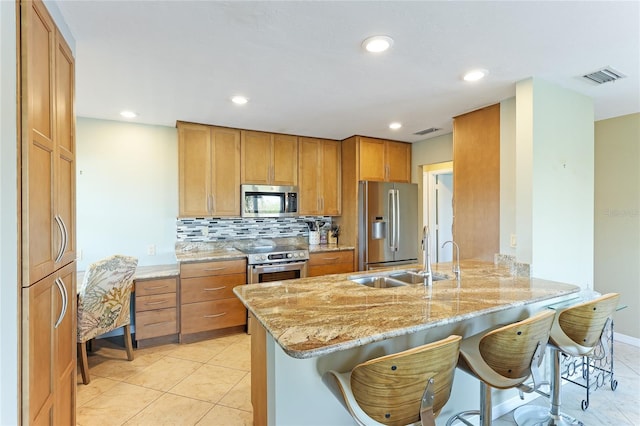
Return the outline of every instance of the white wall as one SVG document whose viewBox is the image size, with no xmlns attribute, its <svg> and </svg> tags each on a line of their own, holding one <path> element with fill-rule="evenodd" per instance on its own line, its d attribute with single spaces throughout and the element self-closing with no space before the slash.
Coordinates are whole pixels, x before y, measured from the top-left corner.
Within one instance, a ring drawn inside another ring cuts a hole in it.
<svg viewBox="0 0 640 426">
<path fill-rule="evenodd" d="M 521 231 L 530 231 L 532 274 L 537 277 L 572 283 L 585 288 L 593 288 L 593 258 L 594 152 L 593 101 L 588 97 L 538 79 L 531 79 L 517 83 L 516 118 L 517 152 L 516 156 L 517 178 L 525 181 L 516 183 L 517 192 L 516 198 L 518 237 L 518 257 L 523 241 Z M 532 215 L 530 223 L 526 223 L 528 212 Z M 530 179 L 524 175 L 531 169 Z M 527 203 L 532 207 L 526 210 Z"/>
<path fill-rule="evenodd" d="M 511 247 L 511 234 L 516 234 L 516 102 L 515 98 L 510 98 L 500 103 L 500 233 L 499 240 L 500 254 L 511 255 L 516 256 L 516 251 L 515 247 Z"/>
<path fill-rule="evenodd" d="M 418 212 L 420 223 L 420 230 L 424 225 L 423 221 L 424 215 L 424 211 L 423 207 L 424 201 L 423 165 L 440 163 L 452 161 L 453 157 L 453 133 L 448 133 L 437 137 L 413 143 L 411 149 L 412 158 L 411 167 L 411 182 L 418 184 L 419 201 L 418 202 Z"/>
<path fill-rule="evenodd" d="M 175 263 L 176 219 L 178 211 L 178 165 L 177 130 L 173 128 L 85 118 L 77 118 L 77 170 L 77 248 L 82 251 L 82 258 L 78 263 L 78 270 L 84 270 L 88 264 L 109 255 L 119 253 L 138 257 L 140 265 Z M 156 256 L 147 255 L 148 245 L 155 245 Z"/>
<path fill-rule="evenodd" d="M 621 293 L 621 303 L 629 306 L 615 315 L 615 328 L 617 332 L 637 339 L 636 344 L 640 341 L 640 322 L 638 322 L 640 307 L 640 217 L 640 113 L 595 122 L 595 264 L 594 289 L 602 293 L 617 292 Z"/>
<path fill-rule="evenodd" d="M 2 64 L 0 71 L 0 180 L 2 185 L 0 194 L 0 340 L 2 347 L 0 351 L 0 425 L 12 425 L 18 423 L 18 385 L 19 373 L 18 364 L 18 295 L 17 210 L 17 176 L 16 81 L 16 2 L 0 1 L 0 60 Z"/>
</svg>

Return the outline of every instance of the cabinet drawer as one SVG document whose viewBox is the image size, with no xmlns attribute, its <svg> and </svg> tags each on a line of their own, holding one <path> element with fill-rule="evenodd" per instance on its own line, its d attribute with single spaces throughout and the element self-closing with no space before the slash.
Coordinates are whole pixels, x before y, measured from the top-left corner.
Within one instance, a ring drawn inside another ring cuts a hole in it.
<svg viewBox="0 0 640 426">
<path fill-rule="evenodd" d="M 318 265 L 314 266 L 310 266 L 308 270 L 308 276 L 313 277 L 332 274 L 347 273 L 355 271 L 352 263 L 340 263 L 338 264 Z"/>
<path fill-rule="evenodd" d="M 180 292 L 181 296 L 181 304 L 185 304 L 210 300 L 214 300 L 230 298 L 235 298 L 233 291 L 234 286 L 246 284 L 246 275 L 244 272 L 241 274 L 236 274 L 216 276 L 192 278 L 182 279 Z"/>
<path fill-rule="evenodd" d="M 172 278 L 152 280 L 135 281 L 135 292 L 136 296 L 146 296 L 155 294 L 170 293 L 176 293 L 176 286 L 177 278 L 173 277 Z"/>
<path fill-rule="evenodd" d="M 242 260 L 219 261 L 211 262 L 202 262 L 181 264 L 180 269 L 180 274 L 181 278 L 203 277 L 204 276 L 242 273 L 246 273 L 246 260 L 242 259 Z"/>
<path fill-rule="evenodd" d="M 236 297 L 227 299 L 194 303 L 182 305 L 181 315 L 182 321 L 181 332 L 185 334 L 224 328 L 246 324 L 246 310 L 243 305 Z"/>
<path fill-rule="evenodd" d="M 142 312 L 137 312 L 135 316 L 135 336 L 136 340 L 146 339 L 149 338 L 174 334 L 178 333 L 177 320 L 177 312 L 176 308 L 165 309 Z"/>
<path fill-rule="evenodd" d="M 162 294 L 157 294 L 146 296 L 139 296 L 136 292 L 135 303 L 135 308 L 136 312 L 139 312 L 153 310 L 176 307 L 176 292 L 172 293 Z"/>
<path fill-rule="evenodd" d="M 314 253 L 310 255 L 309 262 L 309 267 L 320 265 L 325 265 L 343 263 L 353 263 L 353 250 L 346 250 L 342 251 L 335 251 L 319 253 Z"/>
</svg>

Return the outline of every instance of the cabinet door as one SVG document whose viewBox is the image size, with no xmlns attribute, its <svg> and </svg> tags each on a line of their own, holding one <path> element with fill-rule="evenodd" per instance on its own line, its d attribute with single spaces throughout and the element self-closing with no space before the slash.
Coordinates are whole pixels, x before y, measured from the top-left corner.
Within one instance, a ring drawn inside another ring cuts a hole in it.
<svg viewBox="0 0 640 426">
<path fill-rule="evenodd" d="M 62 292 L 54 288 L 54 313 L 60 312 L 61 308 L 64 313 L 60 322 L 56 327 L 53 323 L 54 339 L 54 367 L 55 387 L 54 410 L 54 425 L 75 425 L 75 400 L 77 379 L 76 374 L 76 324 L 77 320 L 76 313 L 76 265 L 74 261 L 64 268 L 57 274 L 62 290 L 65 294 L 66 301 L 62 299 Z"/>
<path fill-rule="evenodd" d="M 75 261 L 60 270 L 50 275 L 29 287 L 23 289 L 22 300 L 23 316 L 22 335 L 22 374 L 23 392 L 22 407 L 24 419 L 28 419 L 27 424 L 75 424 L 76 346 Z"/>
<path fill-rule="evenodd" d="M 318 178 L 321 152 L 320 147 L 321 143 L 318 139 L 306 138 L 301 137 L 299 141 L 299 213 L 302 215 L 312 215 L 319 214 L 320 210 L 320 185 L 318 185 Z"/>
<path fill-rule="evenodd" d="M 271 183 L 275 185 L 291 185 L 293 186 L 298 184 L 298 137 L 289 135 L 275 134 L 273 137 L 272 162 L 272 176 Z"/>
<path fill-rule="evenodd" d="M 55 302 L 58 298 L 55 277 L 51 275 L 50 276 L 22 290 L 22 307 L 23 311 L 22 336 L 23 347 L 22 354 L 22 413 L 23 421 L 28 424 L 53 424 L 54 381 L 54 373 L 53 358 L 54 344 L 53 325 L 61 313 L 61 304 Z"/>
<path fill-rule="evenodd" d="M 208 126 L 186 123 L 178 123 L 179 145 L 179 216 L 207 216 L 211 208 L 211 174 L 210 170 L 211 158 L 211 133 Z"/>
<path fill-rule="evenodd" d="M 271 155 L 271 145 L 272 135 L 268 133 L 249 131 L 241 131 L 241 154 L 242 158 L 241 165 L 241 182 L 249 184 L 266 184 L 270 183 L 271 169 L 272 164 Z"/>
<path fill-rule="evenodd" d="M 212 199 L 211 203 L 212 209 L 211 214 L 217 216 L 240 216 L 240 131 L 233 129 L 217 128 L 213 127 L 211 131 L 213 157 L 212 164 Z"/>
<path fill-rule="evenodd" d="M 53 272 L 55 268 L 55 260 L 61 248 L 62 236 L 60 229 L 55 221 L 54 191 L 55 177 L 54 172 L 55 154 L 53 113 L 54 109 L 54 60 L 55 26 L 44 6 L 39 2 L 21 2 L 23 32 L 21 37 L 22 75 L 22 168 L 22 216 L 23 242 L 22 246 L 23 286 L 27 286 L 40 280 Z"/>
<path fill-rule="evenodd" d="M 386 144 L 386 152 L 387 174 L 386 181 L 395 182 L 409 183 L 411 180 L 411 145 L 406 143 L 389 141 Z"/>
<path fill-rule="evenodd" d="M 385 141 L 381 140 L 361 137 L 359 143 L 359 167 L 360 173 L 359 180 L 384 181 L 386 176 L 385 169 Z"/>
<path fill-rule="evenodd" d="M 322 148 L 322 166 L 319 171 L 321 179 L 322 193 L 322 215 L 341 215 L 341 146 L 339 141 L 323 141 Z"/>
<path fill-rule="evenodd" d="M 56 210 L 64 236 L 62 243 L 63 255 L 57 264 L 66 265 L 76 258 L 75 235 L 75 115 L 73 106 L 74 98 L 74 59 L 71 51 L 59 32 L 57 32 L 56 43 L 56 68 L 55 77 L 56 97 L 55 120 L 56 136 L 56 169 L 57 190 L 55 202 Z"/>
</svg>

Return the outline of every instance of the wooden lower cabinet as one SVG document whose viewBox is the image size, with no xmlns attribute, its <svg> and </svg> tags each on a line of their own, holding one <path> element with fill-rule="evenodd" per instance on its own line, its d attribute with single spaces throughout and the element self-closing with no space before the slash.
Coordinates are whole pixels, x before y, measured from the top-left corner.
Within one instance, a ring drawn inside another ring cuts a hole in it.
<svg viewBox="0 0 640 426">
<path fill-rule="evenodd" d="M 180 331 L 181 337 L 190 334 L 216 330 L 237 326 L 246 325 L 247 315 L 245 307 L 237 298 L 233 292 L 233 287 L 246 284 L 246 259 L 239 260 L 230 260 L 190 263 L 183 263 L 180 267 L 180 308 L 181 312 Z"/>
<path fill-rule="evenodd" d="M 311 277 L 332 274 L 354 272 L 354 251 L 349 249 L 350 250 L 336 251 L 332 251 L 316 253 L 310 253 L 308 268 L 308 276 Z"/>
<path fill-rule="evenodd" d="M 59 425 L 75 424 L 76 361 L 76 265 L 74 261 L 68 265 L 28 287 L 22 289 L 23 320 L 22 327 L 22 383 L 23 389 L 22 412 L 23 424 L 38 425 Z"/>
<path fill-rule="evenodd" d="M 170 277 L 161 279 L 135 280 L 135 336 L 136 342 L 139 347 L 146 345 L 145 339 L 156 338 L 166 336 L 177 336 L 178 330 L 178 310 L 177 297 L 178 277 Z"/>
</svg>

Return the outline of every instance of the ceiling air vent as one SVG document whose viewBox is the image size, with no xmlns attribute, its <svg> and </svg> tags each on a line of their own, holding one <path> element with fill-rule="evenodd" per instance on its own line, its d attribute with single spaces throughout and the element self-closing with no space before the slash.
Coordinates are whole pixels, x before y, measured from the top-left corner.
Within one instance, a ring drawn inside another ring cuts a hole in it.
<svg viewBox="0 0 640 426">
<path fill-rule="evenodd" d="M 622 78 L 627 76 L 621 73 L 622 72 L 617 71 L 610 67 L 606 67 L 597 71 L 584 75 L 582 77 L 596 84 L 603 84 L 609 82 L 615 81 Z"/>
<path fill-rule="evenodd" d="M 413 134 L 415 135 L 424 135 L 439 131 L 442 129 L 433 127 L 431 128 L 425 129 L 417 132 Z"/>
</svg>

